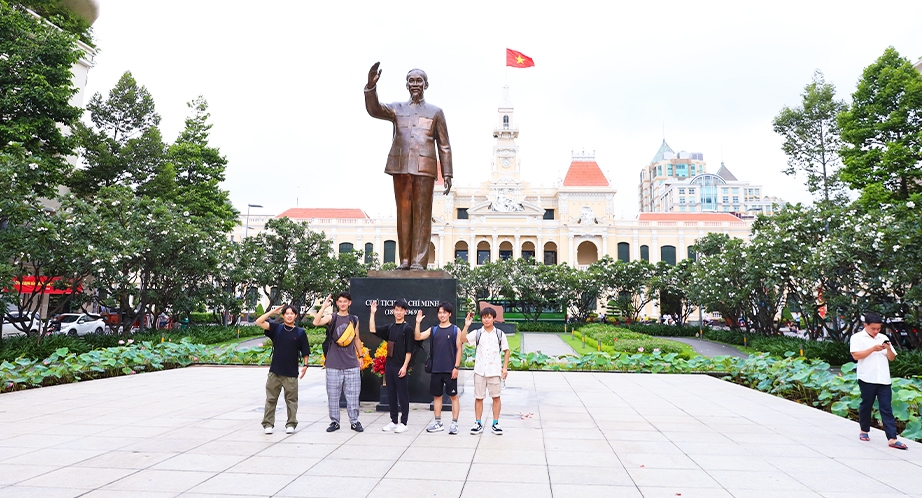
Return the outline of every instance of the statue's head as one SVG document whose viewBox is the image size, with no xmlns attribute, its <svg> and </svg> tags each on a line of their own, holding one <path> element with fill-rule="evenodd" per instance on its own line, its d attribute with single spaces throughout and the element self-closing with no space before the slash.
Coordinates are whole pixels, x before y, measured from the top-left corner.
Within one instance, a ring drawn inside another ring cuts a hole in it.
<svg viewBox="0 0 922 498">
<path fill-rule="evenodd" d="M 428 81 L 427 74 L 422 69 L 412 69 L 407 73 L 406 80 L 407 81 L 406 86 L 413 100 L 418 100 L 422 99 L 423 93 L 428 87 Z"/>
</svg>

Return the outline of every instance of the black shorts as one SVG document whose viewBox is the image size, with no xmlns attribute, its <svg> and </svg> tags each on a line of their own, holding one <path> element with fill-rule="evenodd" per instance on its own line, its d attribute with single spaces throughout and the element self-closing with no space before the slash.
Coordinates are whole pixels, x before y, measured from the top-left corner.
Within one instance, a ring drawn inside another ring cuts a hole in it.
<svg viewBox="0 0 922 498">
<path fill-rule="evenodd" d="M 430 390 L 430 394 L 435 397 L 441 396 L 446 393 L 450 396 L 454 396 L 458 394 L 457 383 L 457 379 L 452 379 L 452 373 L 431 373 Z"/>
</svg>

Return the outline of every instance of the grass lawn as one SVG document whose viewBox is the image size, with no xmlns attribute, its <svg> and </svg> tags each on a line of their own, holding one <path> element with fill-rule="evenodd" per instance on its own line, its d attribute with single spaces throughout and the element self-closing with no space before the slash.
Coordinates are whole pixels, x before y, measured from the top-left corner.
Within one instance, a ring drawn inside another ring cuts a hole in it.
<svg viewBox="0 0 922 498">
<path fill-rule="evenodd" d="M 512 351 L 521 350 L 521 333 L 517 333 L 512 336 L 507 336 L 507 340 L 510 348 Z"/>
<path fill-rule="evenodd" d="M 595 343 L 587 342 L 585 346 L 583 346 L 582 341 L 573 337 L 568 333 L 564 334 L 557 334 L 561 339 L 569 345 L 579 354 L 583 354 L 593 352 L 597 352 L 597 347 Z M 680 346 L 683 351 L 693 356 L 700 356 L 694 350 L 694 348 L 689 345 L 675 341 L 670 341 Z"/>
<path fill-rule="evenodd" d="M 563 313 L 542 313 L 540 316 L 540 320 L 557 320 L 561 321 L 564 320 L 566 315 Z M 526 318 L 522 313 L 518 313 L 514 312 L 504 311 L 503 315 L 505 320 L 525 320 Z"/>
</svg>

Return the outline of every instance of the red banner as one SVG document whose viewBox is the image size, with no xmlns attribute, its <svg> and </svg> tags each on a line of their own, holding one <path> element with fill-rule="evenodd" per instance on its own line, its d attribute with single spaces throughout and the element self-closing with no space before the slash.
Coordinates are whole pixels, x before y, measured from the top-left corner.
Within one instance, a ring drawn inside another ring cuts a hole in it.
<svg viewBox="0 0 922 498">
<path fill-rule="evenodd" d="M 69 285 L 66 289 L 60 289 L 57 283 L 61 281 L 61 277 L 44 277 L 26 276 L 14 284 L 15 291 L 22 294 L 32 294 L 40 292 L 47 294 L 57 295 L 70 293 L 70 289 Z M 77 292 L 82 292 L 82 288 L 78 285 Z"/>
</svg>

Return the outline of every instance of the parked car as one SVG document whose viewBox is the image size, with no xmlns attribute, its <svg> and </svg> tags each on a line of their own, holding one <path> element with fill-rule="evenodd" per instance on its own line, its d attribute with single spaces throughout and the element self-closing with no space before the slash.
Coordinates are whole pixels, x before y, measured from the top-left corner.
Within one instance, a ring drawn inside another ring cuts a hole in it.
<svg viewBox="0 0 922 498">
<path fill-rule="evenodd" d="M 56 316 L 51 325 L 53 332 L 65 334 L 74 336 L 95 333 L 100 334 L 104 332 L 106 328 L 105 322 L 101 316 L 92 314 L 80 313 L 68 313 Z"/>
<path fill-rule="evenodd" d="M 32 313 L 32 323 L 28 324 L 29 316 L 27 313 L 22 319 L 20 313 L 16 311 L 10 311 L 2 316 L 2 332 L 0 332 L 4 338 L 9 336 L 24 335 L 27 328 L 31 334 L 38 334 L 41 323 L 38 313 Z"/>
</svg>

